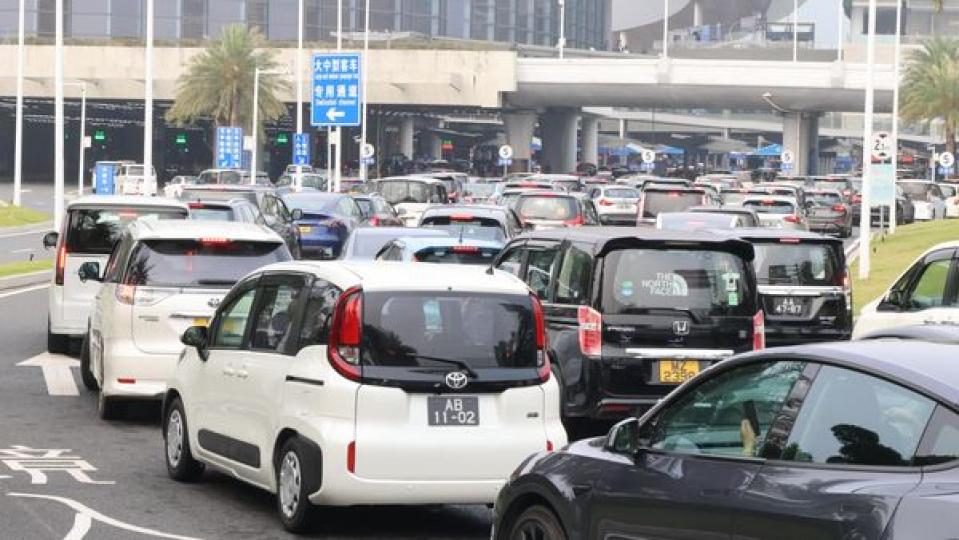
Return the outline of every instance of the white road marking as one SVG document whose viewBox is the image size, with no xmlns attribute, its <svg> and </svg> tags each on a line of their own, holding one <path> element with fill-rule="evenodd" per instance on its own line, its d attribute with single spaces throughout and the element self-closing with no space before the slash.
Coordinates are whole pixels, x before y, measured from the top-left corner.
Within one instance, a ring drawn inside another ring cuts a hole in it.
<svg viewBox="0 0 959 540">
<path fill-rule="evenodd" d="M 76 513 L 73 526 L 63 540 L 82 540 L 92 527 L 92 519 L 90 515 L 85 513 Z"/>
<path fill-rule="evenodd" d="M 49 283 L 45 283 L 43 284 L 35 285 L 28 287 L 7 292 L 0 293 L 0 299 L 9 297 L 30 292 L 36 291 L 50 287 Z"/>
<path fill-rule="evenodd" d="M 35 252 L 35 249 L 31 248 L 20 248 L 22 249 L 11 250 L 10 253 L 15 253 L 13 254 L 22 253 L 30 253 Z"/>
<path fill-rule="evenodd" d="M 45 499 L 61 503 L 73 509 L 79 515 L 75 519 L 73 528 L 63 540 L 80 540 L 85 537 L 86 531 L 80 531 L 84 524 L 79 516 L 84 515 L 90 520 L 96 520 L 111 526 L 133 532 L 151 536 L 176 540 L 200 540 L 196 538 L 171 534 L 129 524 L 104 515 L 72 499 L 62 497 L 38 494 L 16 493 L 8 493 L 9 496 L 16 497 Z"/>
<path fill-rule="evenodd" d="M 71 372 L 71 368 L 79 367 L 79 362 L 75 359 L 59 354 L 43 353 L 15 365 L 23 367 L 40 367 L 50 396 L 79 396 L 78 388 Z"/>
</svg>

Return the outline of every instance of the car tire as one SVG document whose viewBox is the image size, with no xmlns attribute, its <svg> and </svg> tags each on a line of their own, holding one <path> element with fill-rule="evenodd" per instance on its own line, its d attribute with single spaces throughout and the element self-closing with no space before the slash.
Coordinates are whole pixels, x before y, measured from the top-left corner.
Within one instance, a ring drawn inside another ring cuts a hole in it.
<svg viewBox="0 0 959 540">
<path fill-rule="evenodd" d="M 545 540 L 566 540 L 567 536 L 559 520 L 551 510 L 541 505 L 533 505 L 521 513 L 510 525 L 505 535 L 507 540 L 523 540 L 529 538 L 541 538 Z"/>
<path fill-rule="evenodd" d="M 84 337 L 81 347 L 80 358 L 80 370 L 82 383 L 89 391 L 97 391 L 99 386 L 92 372 L 90 365 L 90 336 L 88 332 Z"/>
<path fill-rule="evenodd" d="M 321 472 L 321 465 L 318 461 L 316 453 L 299 437 L 293 436 L 284 443 L 275 458 L 274 468 L 277 490 L 276 496 L 277 512 L 285 530 L 294 533 L 300 533 L 309 529 L 314 508 L 308 497 L 319 489 L 319 480 Z"/>
<path fill-rule="evenodd" d="M 70 342 L 70 337 L 66 335 L 56 334 L 52 333 L 50 323 L 48 318 L 47 341 L 47 349 L 49 353 L 61 354 L 65 354 L 69 352 Z"/>
<path fill-rule="evenodd" d="M 164 458 L 169 476 L 175 480 L 183 482 L 192 482 L 199 479 L 205 467 L 193 457 L 190 445 L 186 418 L 182 401 L 178 396 L 171 401 L 163 420 Z"/>
</svg>

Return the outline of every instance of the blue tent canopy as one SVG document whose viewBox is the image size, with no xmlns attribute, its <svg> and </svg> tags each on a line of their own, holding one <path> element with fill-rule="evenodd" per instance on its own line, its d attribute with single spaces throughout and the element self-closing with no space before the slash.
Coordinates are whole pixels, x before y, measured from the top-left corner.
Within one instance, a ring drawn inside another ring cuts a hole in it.
<svg viewBox="0 0 959 540">
<path fill-rule="evenodd" d="M 783 150 L 782 145 L 773 143 L 767 146 L 761 148 L 751 153 L 752 156 L 771 157 L 778 157 L 782 154 Z"/>
<path fill-rule="evenodd" d="M 669 155 L 682 155 L 686 152 L 683 149 L 671 146 L 665 145 L 661 145 L 657 148 L 657 152 Z"/>
</svg>

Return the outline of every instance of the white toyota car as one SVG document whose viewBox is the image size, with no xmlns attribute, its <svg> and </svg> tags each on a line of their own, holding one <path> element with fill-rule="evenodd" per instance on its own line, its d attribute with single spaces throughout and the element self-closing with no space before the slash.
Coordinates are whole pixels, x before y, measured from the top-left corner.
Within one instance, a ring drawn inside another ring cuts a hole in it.
<svg viewBox="0 0 959 540">
<path fill-rule="evenodd" d="M 181 220 L 189 218 L 189 210 L 186 204 L 167 199 L 131 196 L 96 195 L 77 198 L 67 205 L 60 232 L 49 232 L 42 240 L 46 248 L 56 248 L 55 263 L 48 299 L 48 328 L 47 341 L 48 351 L 54 353 L 68 353 L 71 338 L 80 339 L 87 333 L 91 307 L 101 284 L 92 281 L 82 282 L 76 273 L 84 262 L 93 262 L 104 265 L 124 229 L 135 220 Z"/>
<path fill-rule="evenodd" d="M 95 299 L 88 332 L 81 351 L 81 373 L 84 384 L 91 390 L 99 390 L 98 411 L 104 420 L 120 415 L 127 400 L 162 400 L 183 348 L 179 338 L 187 328 L 208 323 L 220 301 L 238 279 L 259 267 L 276 262 L 291 260 L 291 255 L 280 237 L 264 226 L 244 223 L 206 221 L 139 221 L 130 224 L 103 268 L 95 261 L 84 262 L 76 272 L 82 282 L 98 281 L 103 283 Z"/>
<path fill-rule="evenodd" d="M 279 517 L 286 528 L 295 532 L 306 527 L 312 505 L 441 504 L 491 504 L 510 473 L 530 454 L 565 446 L 567 438 L 559 416 L 559 388 L 550 371 L 542 306 L 525 284 L 509 274 L 477 268 L 422 264 L 382 263 L 376 264 L 333 261 L 278 264 L 263 268 L 240 281 L 225 298 L 211 324 L 188 329 L 182 339 L 189 349 L 179 362 L 164 403 L 162 421 L 167 469 L 174 480 L 196 479 L 205 465 L 277 494 Z"/>
</svg>

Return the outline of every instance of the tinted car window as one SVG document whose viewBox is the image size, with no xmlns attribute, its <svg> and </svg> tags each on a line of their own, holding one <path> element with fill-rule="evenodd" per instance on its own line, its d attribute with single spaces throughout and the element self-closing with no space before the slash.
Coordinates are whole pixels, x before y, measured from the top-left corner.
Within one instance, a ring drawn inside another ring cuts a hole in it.
<svg viewBox="0 0 959 540">
<path fill-rule="evenodd" d="M 912 200 L 923 201 L 927 199 L 928 194 L 931 184 L 919 182 L 904 182 L 896 184 L 901 188 L 905 195 L 907 197 Z"/>
<path fill-rule="evenodd" d="M 66 240 L 67 252 L 75 253 L 109 254 L 125 228 L 132 222 L 138 219 L 155 220 L 178 219 L 187 219 L 187 210 L 173 208 L 167 209 L 110 208 L 108 209 L 77 209 L 69 211 L 69 221 Z"/>
<path fill-rule="evenodd" d="M 521 295 L 479 295 L 468 293 L 432 293 L 366 292 L 363 299 L 363 331 L 362 364 L 373 366 L 417 367 L 422 366 L 450 368 L 450 364 L 424 357 L 454 359 L 467 363 L 472 368 L 524 368 L 537 366 L 535 328 L 530 297 Z"/>
<path fill-rule="evenodd" d="M 600 194 L 609 198 L 619 198 L 636 199 L 640 197 L 639 191 L 631 188 L 608 188 Z"/>
<path fill-rule="evenodd" d="M 323 345 L 327 344 L 331 320 L 336 301 L 340 293 L 340 289 L 325 281 L 317 279 L 312 286 L 304 313 L 303 322 L 300 330 L 299 343 L 299 348 L 315 345 Z"/>
<path fill-rule="evenodd" d="M 384 181 L 376 184 L 376 189 L 385 200 L 391 204 L 412 203 L 426 203 L 431 202 L 430 184 L 422 182 L 408 181 Z"/>
<path fill-rule="evenodd" d="M 579 206 L 576 200 L 570 197 L 546 196 L 526 196 L 520 198 L 516 206 L 516 212 L 525 219 L 554 220 L 559 221 L 572 219 L 578 215 L 579 211 Z"/>
<path fill-rule="evenodd" d="M 268 264 L 290 260 L 290 254 L 283 244 L 267 242 L 227 241 L 213 239 L 209 240 L 150 240 L 141 242 L 132 257 L 124 278 L 125 284 L 166 287 L 193 287 L 230 285 L 260 267 Z"/>
<path fill-rule="evenodd" d="M 585 305 L 589 303 L 588 291 L 591 278 L 592 257 L 587 253 L 572 246 L 566 253 L 558 274 L 555 301 L 559 303 L 577 305 Z"/>
<path fill-rule="evenodd" d="M 455 264 L 478 265 L 489 265 L 493 260 L 500 250 L 495 248 L 480 247 L 474 246 L 445 246 L 441 247 L 431 247 L 418 250 L 414 255 L 414 260 L 421 262 Z"/>
<path fill-rule="evenodd" d="M 650 442 L 651 448 L 679 453 L 753 457 L 758 455 L 773 422 L 795 383 L 803 373 L 806 364 L 800 362 L 776 362 L 751 364 L 727 371 L 702 383 L 664 410 L 656 422 Z"/>
<path fill-rule="evenodd" d="M 557 247 L 550 249 L 529 250 L 525 281 L 536 294 L 539 297 L 545 299 L 548 293 L 554 266 L 556 262 L 558 251 Z"/>
<path fill-rule="evenodd" d="M 752 200 L 743 202 L 744 207 L 754 209 L 757 213 L 772 214 L 795 214 L 795 204 L 786 201 L 766 200 L 756 201 L 758 200 Z"/>
<path fill-rule="evenodd" d="M 940 184 L 938 186 L 942 194 L 942 196 L 947 198 L 955 196 L 957 192 L 956 186 L 950 185 L 946 185 Z"/>
<path fill-rule="evenodd" d="M 823 366 L 805 399 L 783 452 L 783 459 L 802 462 L 886 466 L 906 466 L 911 463 L 921 437 L 934 409 L 934 401 L 890 382 L 865 374 L 832 366 Z"/>
<path fill-rule="evenodd" d="M 820 286 L 841 285 L 844 273 L 839 256 L 831 246 L 819 243 L 780 243 L 754 242 L 755 257 L 753 263 L 758 283 L 770 285 Z"/>
<path fill-rule="evenodd" d="M 216 324 L 217 326 L 211 343 L 212 347 L 233 348 L 239 348 L 242 344 L 245 331 L 255 295 L 257 289 L 253 288 L 233 300 L 233 302 L 222 310 Z"/>
<path fill-rule="evenodd" d="M 943 406 L 938 406 L 925 433 L 914 461 L 915 465 L 932 465 L 951 461 L 959 459 L 959 415 Z"/>
<path fill-rule="evenodd" d="M 703 194 L 698 192 L 678 191 L 646 191 L 643 195 L 643 218 L 654 218 L 663 212 L 673 212 L 684 211 L 690 207 L 703 204 Z"/>
<path fill-rule="evenodd" d="M 235 221 L 234 211 L 228 207 L 218 207 L 204 206 L 206 207 L 191 208 L 190 215 L 190 219 L 204 221 Z"/>
<path fill-rule="evenodd" d="M 506 235 L 501 222 L 495 219 L 465 215 L 461 216 L 428 216 L 423 219 L 419 227 L 439 229 L 449 232 L 451 236 L 487 240 L 506 243 Z"/>
<path fill-rule="evenodd" d="M 497 267 L 499 269 L 514 275 L 520 278 L 520 273 L 524 251 L 521 247 L 517 247 L 510 250 L 502 259 Z"/>
<path fill-rule="evenodd" d="M 926 266 L 911 292 L 908 307 L 915 309 L 926 309 L 941 306 L 945 304 L 946 289 L 948 285 L 948 275 L 952 264 L 951 260 L 940 260 L 931 263 Z"/>
<path fill-rule="evenodd" d="M 665 250 L 643 249 L 614 250 L 606 256 L 603 282 L 602 305 L 605 313 L 614 314 L 643 313 L 649 309 L 683 309 L 715 315 L 750 315 L 754 313 L 753 291 L 743 259 L 730 253 L 717 251 L 672 249 Z"/>
<path fill-rule="evenodd" d="M 258 312 L 254 317 L 254 324 L 251 345 L 252 349 L 271 351 L 281 351 L 286 348 L 291 338 L 292 320 L 292 308 L 301 291 L 299 287 L 287 285 L 272 285 L 261 288 Z"/>
<path fill-rule="evenodd" d="M 836 193 L 807 193 L 806 197 L 807 201 L 811 201 L 818 206 L 830 206 L 843 203 L 842 198 L 840 194 Z"/>
</svg>

